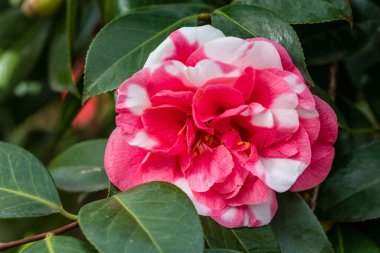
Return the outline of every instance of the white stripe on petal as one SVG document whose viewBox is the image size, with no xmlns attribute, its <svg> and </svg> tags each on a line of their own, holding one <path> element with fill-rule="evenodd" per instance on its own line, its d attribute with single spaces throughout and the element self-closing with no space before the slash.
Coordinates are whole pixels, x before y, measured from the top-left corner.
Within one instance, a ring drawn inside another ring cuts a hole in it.
<svg viewBox="0 0 380 253">
<path fill-rule="evenodd" d="M 273 214 L 271 209 L 272 203 L 274 199 L 274 193 L 272 193 L 267 201 L 261 204 L 257 205 L 253 205 L 249 206 L 249 207 L 254 214 L 257 220 L 260 222 L 260 226 L 268 224 L 272 219 Z"/>
<path fill-rule="evenodd" d="M 158 145 L 158 144 L 156 141 L 149 137 L 145 130 L 140 130 L 134 137 L 134 138 L 127 142 L 130 146 L 134 146 L 146 149 L 150 149 Z"/>
<path fill-rule="evenodd" d="M 284 192 L 288 190 L 302 173 L 308 165 L 298 160 L 282 158 L 263 158 L 261 157 L 255 165 L 254 171 L 257 176 L 266 183 L 269 187 L 278 192 Z"/>
<path fill-rule="evenodd" d="M 136 115 L 141 115 L 145 109 L 151 107 L 151 103 L 144 88 L 140 86 L 135 84 L 132 84 L 128 86 L 127 91 L 127 97 L 125 100 L 125 107 L 129 109 L 130 111 Z"/>
<path fill-rule="evenodd" d="M 298 94 L 300 94 L 305 90 L 306 86 L 299 78 L 298 76 L 292 73 L 288 73 L 290 74 L 284 78 L 289 84 L 292 89 Z"/>
<path fill-rule="evenodd" d="M 272 109 L 271 111 L 278 127 L 285 128 L 291 128 L 296 130 L 299 126 L 299 121 L 298 114 L 296 110 L 288 110 L 276 109 Z"/>
<path fill-rule="evenodd" d="M 190 198 L 194 205 L 199 215 L 207 216 L 210 212 L 210 209 L 204 205 L 198 202 L 192 192 L 185 178 L 180 178 L 182 179 L 178 179 L 174 184 L 178 187 L 184 192 L 185 192 L 188 197 Z"/>
</svg>

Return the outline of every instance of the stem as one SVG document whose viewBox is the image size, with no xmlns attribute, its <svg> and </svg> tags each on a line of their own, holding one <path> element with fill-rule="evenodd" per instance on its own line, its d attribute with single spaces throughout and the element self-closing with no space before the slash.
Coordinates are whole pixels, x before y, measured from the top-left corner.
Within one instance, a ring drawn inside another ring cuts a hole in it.
<svg viewBox="0 0 380 253">
<path fill-rule="evenodd" d="M 77 227 L 78 227 L 78 222 L 76 221 L 61 227 L 48 232 L 46 232 L 29 237 L 22 239 L 5 243 L 0 243 L 0 251 L 4 251 L 8 249 L 16 247 L 21 245 L 40 240 L 44 239 L 49 235 L 53 235 L 51 234 L 58 235 L 67 232 Z"/>
<path fill-rule="evenodd" d="M 77 215 L 72 214 L 68 212 L 64 209 L 62 209 L 64 208 L 60 209 L 60 213 L 65 217 L 68 219 L 76 221 L 78 219 Z"/>
<path fill-rule="evenodd" d="M 330 65 L 329 70 L 329 74 L 330 80 L 328 93 L 331 100 L 335 102 L 336 98 L 336 94 L 337 82 L 336 80 L 337 76 L 337 67 L 338 67 L 337 63 L 334 63 Z"/>
<path fill-rule="evenodd" d="M 317 201 L 319 189 L 319 186 L 318 186 L 314 188 L 312 193 L 312 197 L 310 201 L 310 207 L 313 212 L 315 211 L 317 205 Z"/>
</svg>

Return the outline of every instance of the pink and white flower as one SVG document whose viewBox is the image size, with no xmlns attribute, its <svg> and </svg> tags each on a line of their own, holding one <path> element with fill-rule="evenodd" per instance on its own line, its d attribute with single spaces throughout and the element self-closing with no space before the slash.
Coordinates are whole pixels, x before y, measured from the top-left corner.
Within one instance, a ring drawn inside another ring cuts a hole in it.
<svg viewBox="0 0 380 253">
<path fill-rule="evenodd" d="M 110 137 L 105 153 L 105 168 L 112 183 L 122 191 L 149 181 L 167 181 L 180 187 L 191 199 L 200 215 L 210 216 L 225 227 L 258 226 L 268 224 L 277 210 L 276 192 L 307 190 L 315 186 L 325 179 L 330 169 L 334 155 L 334 144 L 337 137 L 337 121 L 335 113 L 322 99 L 312 95 L 302 76 L 283 47 L 272 41 L 263 38 L 243 39 L 225 36 L 221 31 L 207 25 L 199 27 L 184 27 L 174 32 L 151 53 L 143 69 L 121 84 L 117 92 L 116 110 L 118 114 L 116 120 L 117 126 Z"/>
</svg>

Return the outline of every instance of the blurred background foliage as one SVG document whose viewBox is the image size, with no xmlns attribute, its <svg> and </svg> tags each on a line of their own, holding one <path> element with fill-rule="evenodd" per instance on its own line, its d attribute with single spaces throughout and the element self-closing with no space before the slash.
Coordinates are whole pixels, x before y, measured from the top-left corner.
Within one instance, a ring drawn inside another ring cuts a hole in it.
<svg viewBox="0 0 380 253">
<path fill-rule="evenodd" d="M 104 185 L 105 179 L 100 179 L 101 189 L 91 189 L 80 192 L 65 192 L 65 182 L 60 186 L 62 173 L 53 170 L 57 165 L 76 166 L 75 161 L 70 161 L 70 152 L 61 158 L 54 158 L 74 144 L 87 140 L 107 138 L 114 127 L 114 94 L 110 92 L 94 97 L 82 105 L 82 99 L 86 54 L 92 41 L 102 27 L 112 20 L 127 13 L 146 8 L 152 8 L 152 3 L 160 5 L 185 2 L 190 3 L 205 3 L 215 8 L 228 4 L 230 0 L 194 0 L 190 1 L 170 0 L 153 1 L 149 0 L 24 0 L 0 0 L 0 140 L 20 146 L 30 151 L 51 169 L 58 186 L 64 206 L 75 214 L 81 206 L 93 200 L 106 197 L 108 185 Z M 335 168 L 343 167 L 348 163 L 347 159 L 356 148 L 380 139 L 380 0 L 351 0 L 353 19 L 311 24 L 292 24 L 302 45 L 308 70 L 316 86 L 311 88 L 316 94 L 333 103 L 340 119 L 340 127 L 336 158 L 332 173 L 332 177 L 336 173 Z M 317 209 L 317 213 L 336 252 L 380 252 L 379 219 L 357 223 L 333 222 L 323 220 L 323 211 Z M 0 242 L 5 242 L 48 230 L 67 223 L 65 219 L 57 214 L 40 218 L 0 219 Z M 80 154 L 84 154 L 82 163 L 93 164 L 84 152 Z M 68 233 L 83 239 L 80 231 L 76 230 Z M 311 192 L 306 192 L 301 195 L 308 201 L 311 197 Z M 102 166 L 102 161 L 94 161 L 95 165 Z M 380 156 L 378 147 L 373 156 Z M 329 190 L 322 187 L 321 194 Z M 71 151 L 81 150 L 80 146 Z M 16 248 L 7 252 L 17 252 Z M 98 151 L 101 156 L 102 148 Z M 356 249 L 360 245 L 361 251 Z"/>
</svg>

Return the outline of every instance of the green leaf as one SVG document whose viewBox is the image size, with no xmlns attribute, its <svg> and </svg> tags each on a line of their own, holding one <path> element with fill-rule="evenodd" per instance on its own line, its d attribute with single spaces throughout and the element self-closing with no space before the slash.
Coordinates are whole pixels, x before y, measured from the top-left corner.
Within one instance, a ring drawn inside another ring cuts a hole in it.
<svg viewBox="0 0 380 253">
<path fill-rule="evenodd" d="M 92 192 L 107 189 L 109 185 L 109 181 L 105 172 L 103 159 L 107 140 L 103 139 L 101 140 L 96 140 L 86 141 L 75 145 L 69 148 L 60 154 L 50 163 L 49 168 L 56 184 L 58 188 L 62 189 L 69 192 Z"/>
<path fill-rule="evenodd" d="M 68 28 L 66 24 L 66 17 L 62 16 L 58 23 L 53 35 L 52 41 L 50 45 L 49 51 L 48 66 L 48 75 L 50 86 L 53 90 L 59 92 L 68 91 L 79 96 L 79 92 L 73 82 L 71 75 L 72 70 L 71 59 L 71 48 L 69 39 L 70 37 Z"/>
<path fill-rule="evenodd" d="M 278 244 L 272 229 L 268 226 L 257 228 L 247 228 L 231 229 L 225 228 L 220 225 L 216 222 L 210 218 L 206 217 L 201 217 L 205 237 L 206 241 L 210 248 L 224 248 L 237 250 L 246 253 L 279 253 L 280 251 Z"/>
<path fill-rule="evenodd" d="M 96 250 L 92 246 L 85 242 L 75 238 L 67 236 L 56 236 L 48 235 L 44 240 L 33 243 L 19 252 L 22 253 L 96 253 Z"/>
<path fill-rule="evenodd" d="M 236 0 L 232 3 L 245 4 L 265 8 L 277 14 L 283 19 L 292 24 L 304 24 L 326 22 L 337 20 L 346 20 L 350 23 L 352 23 L 352 13 L 349 2 L 345 0 L 333 0 L 329 1 L 323 0 L 312 0 L 314 1 L 306 0 Z"/>
<path fill-rule="evenodd" d="M 180 252 L 184 251 L 189 252 L 203 252 L 203 242 L 201 225 L 197 214 L 191 202 L 183 192 L 173 185 L 162 182 L 155 182 L 135 187 L 127 191 L 113 196 L 107 199 L 94 202 L 87 204 L 80 210 L 79 217 L 79 223 L 82 230 L 89 241 L 102 253 L 126 252 L 131 253 L 145 253 L 158 252 L 163 253 Z"/>
<path fill-rule="evenodd" d="M 338 168 L 335 168 L 334 173 L 321 185 L 318 201 L 318 214 L 327 219 L 339 221 L 359 221 L 376 218 L 380 218 L 380 201 L 379 197 L 380 193 L 380 142 L 374 142 L 374 143 L 364 146 L 353 151 L 351 155 L 346 162 Z"/>
<path fill-rule="evenodd" d="M 242 38 L 263 37 L 277 42 L 287 49 L 295 65 L 301 72 L 306 81 L 313 86 L 313 82 L 306 68 L 305 61 L 301 45 L 297 35 L 291 26 L 273 13 L 267 10 L 255 6 L 239 5 L 228 5 L 215 11 L 212 17 L 212 24 L 221 30 L 228 36 L 233 36 Z"/>
<path fill-rule="evenodd" d="M 294 193 L 289 193 L 277 194 L 278 200 L 278 210 L 271 224 L 271 226 L 278 239 L 282 253 L 332 253 L 334 252 L 321 226 L 316 217 L 301 197 Z"/>
<path fill-rule="evenodd" d="M 215 6 L 222 6 L 228 4 L 231 0 L 142 0 L 144 1 L 138 0 L 115 0 L 111 1 L 103 0 L 102 3 L 103 15 L 106 21 L 109 21 L 115 18 L 124 14 L 133 9 L 138 9 L 144 7 L 164 5 L 177 4 L 185 5 L 188 4 L 209 4 Z"/>
<path fill-rule="evenodd" d="M 30 217 L 47 215 L 53 213 L 62 212 L 62 207 L 59 196 L 53 181 L 48 172 L 40 162 L 30 153 L 25 150 L 10 144 L 0 142 L 0 218 L 25 217 Z"/>
<path fill-rule="evenodd" d="M 208 8 L 197 5 L 171 5 L 164 7 L 159 7 L 142 11 L 130 13 L 106 25 L 98 34 L 92 43 L 88 52 L 85 68 L 85 81 L 84 100 L 96 95 L 115 89 L 126 79 L 142 68 L 149 54 L 173 31 L 183 26 L 197 26 L 197 16 L 195 14 L 209 10 Z M 134 28 L 139 26 L 139 29 Z"/>
<path fill-rule="evenodd" d="M 332 229 L 328 233 L 328 235 L 336 253 L 380 253 L 379 247 L 370 239 L 363 233 L 359 230 L 352 227 L 348 225 L 338 225 Z"/>
</svg>

